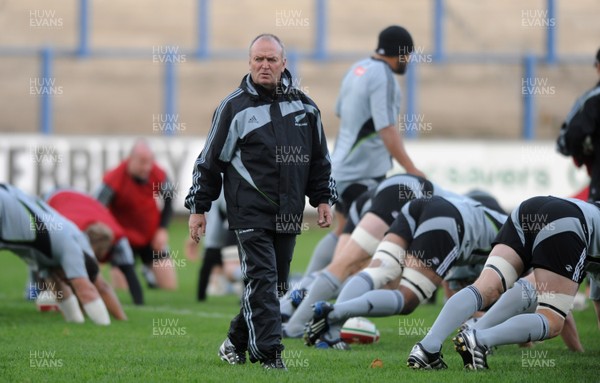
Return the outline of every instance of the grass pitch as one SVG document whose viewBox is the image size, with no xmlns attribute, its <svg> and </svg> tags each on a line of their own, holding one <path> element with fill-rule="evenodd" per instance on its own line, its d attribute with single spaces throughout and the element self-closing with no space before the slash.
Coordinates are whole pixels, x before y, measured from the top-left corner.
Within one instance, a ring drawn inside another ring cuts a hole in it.
<svg viewBox="0 0 600 383">
<path fill-rule="evenodd" d="M 114 321 L 108 328 L 95 326 L 88 319 L 84 325 L 68 324 L 57 313 L 37 313 L 34 303 L 25 301 L 23 297 L 27 270 L 24 263 L 15 256 L 5 251 L 1 252 L 0 289 L 0 380 L 10 382 L 162 382 L 181 381 L 204 382 L 422 382 L 520 382 L 524 381 L 587 382 L 600 382 L 600 335 L 591 303 L 585 311 L 575 312 L 579 333 L 586 353 L 574 354 L 568 351 L 560 338 L 543 342 L 530 349 L 522 349 L 512 345 L 498 348 L 488 359 L 491 370 L 482 372 L 463 371 L 461 359 L 453 349 L 450 338 L 444 343 L 443 352 L 449 369 L 445 371 L 412 371 L 406 367 L 406 359 L 411 348 L 424 334 L 435 319 L 441 307 L 441 298 L 436 305 L 419 307 L 412 315 L 373 319 L 381 333 L 381 340 L 377 345 L 355 346 L 348 352 L 307 348 L 300 339 L 284 340 L 286 348 L 283 354 L 289 369 L 288 373 L 262 370 L 258 364 L 230 366 L 219 360 L 216 351 L 225 336 L 230 320 L 239 309 L 237 296 L 211 297 L 204 303 L 194 301 L 199 263 L 183 259 L 182 247 L 187 231 L 186 220 L 176 220 L 171 227 L 171 245 L 176 255 L 181 254 L 178 264 L 179 290 L 175 292 L 145 290 L 146 306 L 134 307 L 127 292 L 118 292 L 129 319 L 125 322 Z M 298 239 L 292 272 L 302 272 L 317 241 L 325 234 L 325 229 L 303 233 Z M 383 368 L 369 368 L 375 358 L 382 359 Z"/>
</svg>

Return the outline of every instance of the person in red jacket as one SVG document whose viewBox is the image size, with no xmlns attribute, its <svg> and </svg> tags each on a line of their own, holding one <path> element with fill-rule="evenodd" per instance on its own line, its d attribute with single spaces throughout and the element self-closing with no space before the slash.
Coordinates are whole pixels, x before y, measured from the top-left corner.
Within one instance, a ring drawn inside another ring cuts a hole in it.
<svg viewBox="0 0 600 383">
<path fill-rule="evenodd" d="M 113 267 L 117 267 L 124 275 L 132 297 L 135 304 L 143 304 L 143 295 L 140 283 L 135 273 L 133 253 L 123 229 L 105 206 L 91 196 L 75 190 L 67 189 L 57 189 L 45 197 L 47 203 L 65 217 L 77 225 L 88 237 L 96 255 L 103 254 L 104 256 L 97 260 L 101 263 L 111 263 Z"/>
<path fill-rule="evenodd" d="M 138 140 L 134 144 L 128 157 L 115 168 L 107 172 L 103 178 L 103 182 L 97 195 L 97 199 L 106 206 L 121 226 L 135 254 L 142 259 L 144 275 L 150 288 L 159 288 L 173 290 L 177 288 L 177 280 L 174 268 L 169 253 L 167 229 L 172 213 L 173 184 L 169 182 L 165 171 L 159 167 L 155 161 L 153 152 L 145 140 Z M 113 276 L 115 277 L 121 273 L 113 267 Z M 159 208 L 158 199 L 162 199 L 162 209 Z"/>
</svg>

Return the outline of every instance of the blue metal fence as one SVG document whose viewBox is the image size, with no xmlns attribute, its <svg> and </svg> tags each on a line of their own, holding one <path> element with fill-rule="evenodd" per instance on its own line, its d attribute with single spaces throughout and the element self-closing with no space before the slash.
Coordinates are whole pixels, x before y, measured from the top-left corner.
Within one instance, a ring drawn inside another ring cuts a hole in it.
<svg viewBox="0 0 600 383">
<path fill-rule="evenodd" d="M 534 79 L 536 66 L 541 63 L 552 65 L 562 62 L 578 63 L 584 60 L 576 57 L 562 58 L 558 56 L 556 48 L 556 24 L 546 29 L 546 53 L 541 58 L 530 54 L 524 56 L 503 54 L 494 56 L 478 54 L 472 55 L 454 55 L 446 53 L 444 36 L 445 0 L 432 0 L 434 5 L 433 18 L 433 51 L 431 55 L 433 63 L 449 65 L 459 63 L 519 64 L 523 66 L 523 81 Z M 90 46 L 91 12 L 90 0 L 79 0 L 79 35 L 78 45 L 72 50 L 55 50 L 51 47 L 14 49 L 0 47 L 0 55 L 25 55 L 38 54 L 41 58 L 41 79 L 48 81 L 52 78 L 53 62 L 55 56 L 73 55 L 80 58 L 99 57 L 139 57 L 148 55 L 147 50 L 95 50 Z M 297 73 L 298 62 L 303 60 L 329 61 L 361 56 L 363 52 L 354 54 L 339 54 L 329 51 L 327 46 L 328 28 L 327 0 L 314 0 L 314 18 L 316 22 L 313 51 L 308 53 L 289 51 L 289 66 Z M 226 58 L 245 54 L 245 52 L 232 52 L 212 50 L 210 44 L 210 0 L 197 0 L 197 47 L 187 53 L 187 57 L 193 57 L 198 60 L 217 58 Z M 166 59 L 164 64 L 163 101 L 164 115 L 173 117 L 177 112 L 177 74 L 175 60 Z M 528 92 L 522 92 L 522 138 L 530 140 L 535 138 L 536 122 L 536 110 L 535 95 Z M 417 114 L 418 71 L 416 65 L 411 64 L 407 73 L 406 86 L 406 100 L 405 111 L 409 117 Z M 53 130 L 53 114 L 52 97 L 48 92 L 40 96 L 39 131 L 44 134 L 51 134 Z M 546 0 L 548 20 L 556 20 L 556 0 Z M 416 131 L 406 131 L 408 139 L 416 137 Z M 172 134 L 172 130 L 165 133 Z"/>
<path fill-rule="evenodd" d="M 42 86 L 41 87 L 42 91 L 41 93 L 39 121 L 40 125 L 40 131 L 44 134 L 51 134 L 52 132 L 53 115 L 52 96 L 48 85 L 53 77 L 52 75 L 53 71 L 53 51 L 51 47 L 44 47 L 41 51 L 41 74 L 40 78 Z"/>
<path fill-rule="evenodd" d="M 90 27 L 89 18 L 90 20 L 89 0 L 80 0 L 79 5 L 79 42 L 77 50 L 77 55 L 81 58 L 87 57 L 89 54 L 89 33 Z"/>
</svg>

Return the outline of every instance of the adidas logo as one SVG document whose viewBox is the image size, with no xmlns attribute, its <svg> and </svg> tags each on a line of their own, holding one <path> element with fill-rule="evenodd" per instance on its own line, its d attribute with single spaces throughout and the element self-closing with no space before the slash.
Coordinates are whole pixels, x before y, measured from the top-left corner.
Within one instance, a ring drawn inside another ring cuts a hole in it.
<svg viewBox="0 0 600 383">
<path fill-rule="evenodd" d="M 257 117 L 253 115 L 248 121 L 248 123 L 257 123 L 259 122 L 257 118 L 255 118 Z"/>
</svg>

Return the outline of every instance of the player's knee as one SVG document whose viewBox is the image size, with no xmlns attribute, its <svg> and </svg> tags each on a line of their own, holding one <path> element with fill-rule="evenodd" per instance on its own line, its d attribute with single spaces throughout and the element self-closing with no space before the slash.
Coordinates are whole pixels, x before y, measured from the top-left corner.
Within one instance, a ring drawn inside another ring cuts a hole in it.
<svg viewBox="0 0 600 383">
<path fill-rule="evenodd" d="M 566 317 L 572 308 L 574 300 L 574 296 L 566 294 L 553 293 L 547 292 L 540 292 L 538 295 L 538 303 L 537 312 L 543 315 L 547 318 L 549 326 L 549 338 L 559 335 L 563 328 Z"/>
<path fill-rule="evenodd" d="M 564 326 L 564 319 L 560 319 L 560 320 L 549 321 L 550 325 L 549 332 L 549 338 L 553 338 L 557 336 L 561 333 Z"/>
<path fill-rule="evenodd" d="M 404 299 L 404 305 L 400 314 L 403 315 L 407 315 L 412 313 L 419 306 L 421 302 L 417 296 L 411 291 L 410 293 L 403 293 Z"/>
<path fill-rule="evenodd" d="M 500 296 L 502 294 L 512 287 L 518 278 L 517 272 L 511 264 L 503 258 L 498 256 L 492 256 L 488 258 L 481 275 L 473 284 L 480 292 L 484 301 L 484 307 L 496 301 Z"/>
<path fill-rule="evenodd" d="M 482 304 L 481 309 L 486 308 L 497 301 L 504 292 L 501 286 L 494 284 L 487 284 L 484 280 L 482 284 L 481 281 L 476 281 L 472 286 L 478 291 L 482 299 Z"/>
<path fill-rule="evenodd" d="M 364 268 L 364 272 L 370 276 L 373 281 L 374 289 L 378 289 L 401 276 L 403 271 L 402 263 L 403 263 L 405 253 L 404 249 L 396 244 L 388 241 L 383 241 L 378 246 L 373 259 L 373 267 Z"/>
<path fill-rule="evenodd" d="M 403 273 L 401 283 L 400 281 L 400 286 L 411 291 L 414 295 L 417 303 L 415 307 L 422 302 L 430 298 L 435 292 L 437 288 L 437 285 L 424 275 L 415 269 L 406 268 Z"/>
<path fill-rule="evenodd" d="M 163 281 L 159 283 L 159 288 L 163 289 L 164 290 L 174 291 L 177 290 L 178 286 L 177 281 L 175 280 L 169 280 L 167 281 Z"/>
<path fill-rule="evenodd" d="M 365 258 L 357 257 L 352 254 L 344 254 L 343 256 L 335 257 L 331 263 L 325 268 L 330 272 L 338 277 L 344 278 L 345 277 L 354 274 L 362 269 L 364 265 Z"/>
<path fill-rule="evenodd" d="M 559 335 L 562 331 L 565 322 L 565 318 L 555 314 L 551 310 L 541 309 L 541 311 L 539 307 L 537 312 L 545 317 L 548 323 L 548 335 L 546 339 L 554 338 Z"/>
<path fill-rule="evenodd" d="M 166 268 L 159 269 L 155 268 L 154 271 L 159 288 L 166 290 L 177 290 L 177 280 L 175 270 Z"/>
</svg>

